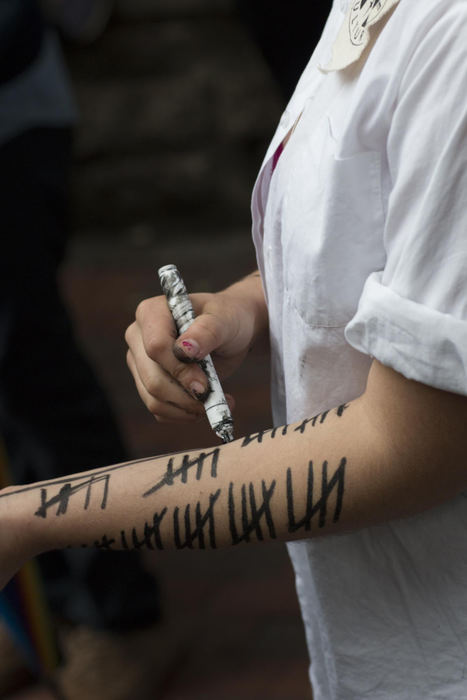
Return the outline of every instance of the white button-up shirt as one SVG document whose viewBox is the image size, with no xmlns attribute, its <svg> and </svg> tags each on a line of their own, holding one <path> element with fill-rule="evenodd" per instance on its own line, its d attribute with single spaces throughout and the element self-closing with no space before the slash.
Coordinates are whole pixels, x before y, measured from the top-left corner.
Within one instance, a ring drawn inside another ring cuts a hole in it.
<svg viewBox="0 0 467 700">
<path fill-rule="evenodd" d="M 341 71 L 324 72 L 347 8 L 346 0 L 336 0 L 322 38 L 293 95 L 267 153 L 253 193 L 253 234 L 269 309 L 273 375 L 272 394 L 276 425 L 310 416 L 355 398 L 364 391 L 372 356 L 407 377 L 446 390 L 467 394 L 467 0 L 400 0 L 365 60 Z M 311 672 L 315 700 L 406 700 L 467 697 L 467 501 L 462 496 L 419 516 L 348 535 L 290 544 L 312 663 Z M 293 125 L 294 129 L 276 165 L 274 155 Z"/>
</svg>

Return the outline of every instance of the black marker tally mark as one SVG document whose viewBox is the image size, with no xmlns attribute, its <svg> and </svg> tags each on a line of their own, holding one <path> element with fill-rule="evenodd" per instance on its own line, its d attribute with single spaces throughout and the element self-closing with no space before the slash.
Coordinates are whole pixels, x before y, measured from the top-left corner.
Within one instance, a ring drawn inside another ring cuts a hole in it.
<svg viewBox="0 0 467 700">
<path fill-rule="evenodd" d="M 120 532 L 121 547 L 125 550 L 139 550 L 143 547 L 152 550 L 156 549 L 160 550 L 164 550 L 160 530 L 161 523 L 167 511 L 167 507 L 164 507 L 162 511 L 154 514 L 151 523 L 145 522 L 144 524 L 142 536 L 140 537 L 135 527 L 132 528 L 129 542 L 124 530 Z"/>
<path fill-rule="evenodd" d="M 273 439 L 278 435 L 286 436 L 290 425 L 285 424 L 285 425 L 271 429 L 259 431 L 248 435 L 244 437 L 240 447 L 246 447 L 253 443 L 261 444 L 266 435 Z M 305 419 L 298 425 L 294 428 L 294 432 L 304 433 L 308 426 L 314 427 L 319 424 L 323 424 L 332 411 L 328 410 L 309 418 Z M 334 411 L 338 417 L 341 417 L 350 404 L 345 403 L 337 407 Z"/>
<path fill-rule="evenodd" d="M 196 480 L 200 480 L 203 473 L 204 468 L 209 465 L 211 478 L 217 478 L 217 472 L 218 460 L 220 452 L 220 448 L 216 448 L 212 451 L 208 453 L 202 452 L 195 457 L 185 454 L 180 465 L 174 468 L 175 457 L 171 457 L 168 462 L 166 471 L 162 478 L 152 487 L 143 493 L 143 497 L 148 497 L 162 488 L 166 486 L 173 486 L 175 479 L 180 478 L 182 483 L 187 483 L 188 478 L 188 474 L 191 469 L 196 468 L 196 472 L 195 476 Z"/>
<path fill-rule="evenodd" d="M 319 512 L 318 527 L 322 528 L 326 523 L 328 501 L 334 489 L 336 489 L 336 500 L 333 518 L 333 522 L 337 522 L 341 514 L 344 490 L 344 478 L 346 463 L 346 457 L 341 459 L 340 464 L 328 482 L 328 464 L 325 460 L 322 466 L 321 493 L 319 498 L 314 503 L 314 479 L 313 462 L 309 461 L 305 513 L 301 519 L 297 520 L 295 510 L 292 476 L 292 470 L 288 467 L 286 478 L 287 509 L 288 519 L 288 532 L 293 533 L 303 528 L 307 531 L 311 530 L 311 520 L 315 514 Z"/>
<path fill-rule="evenodd" d="M 94 476 L 85 479 L 76 485 L 70 482 L 64 484 L 55 495 L 49 498 L 48 493 L 52 488 L 41 488 L 40 491 L 41 504 L 35 513 L 36 516 L 46 518 L 49 510 L 57 504 L 56 516 L 64 515 L 67 512 L 70 500 L 79 492 L 86 490 L 85 501 L 84 499 L 83 509 L 88 510 L 90 504 L 92 491 L 95 486 L 103 481 L 103 491 L 100 506 L 103 511 L 106 507 L 107 503 L 110 475 L 106 475 Z"/>
<path fill-rule="evenodd" d="M 107 535 L 105 535 L 100 539 L 102 540 L 98 540 L 94 541 L 93 546 L 99 549 L 104 550 L 112 550 L 115 543 L 115 539 L 114 538 L 110 538 L 109 539 Z"/>
<path fill-rule="evenodd" d="M 295 427 L 294 431 L 303 434 L 308 426 L 314 427 L 318 424 L 323 424 L 331 412 L 329 409 L 311 418 L 305 419 L 299 425 Z M 348 408 L 350 404 L 343 403 L 335 409 L 335 412 L 338 417 L 342 417 L 344 411 Z"/>
<path fill-rule="evenodd" d="M 219 488 L 214 494 L 210 494 L 209 499 L 209 504 L 206 509 L 202 511 L 200 502 L 196 502 L 194 517 L 194 524 L 193 526 L 190 504 L 185 506 L 184 511 L 183 520 L 180 516 L 180 507 L 175 507 L 173 515 L 174 537 L 175 548 L 180 549 L 188 548 L 193 549 L 196 542 L 199 549 L 206 549 L 206 538 L 205 527 L 207 530 L 207 537 L 209 541 L 209 545 L 212 550 L 216 548 L 215 530 L 214 513 L 214 506 L 221 493 Z M 183 540 L 181 532 L 183 529 Z"/>
<path fill-rule="evenodd" d="M 263 437 L 268 436 L 273 440 L 277 434 L 286 435 L 288 430 L 289 425 L 284 425 L 272 429 L 262 430 L 248 435 L 244 437 L 240 447 L 245 447 L 252 443 L 256 442 L 260 444 L 263 442 Z"/>
<path fill-rule="evenodd" d="M 264 520 L 270 538 L 275 540 L 276 534 L 271 512 L 271 501 L 277 481 L 273 480 L 268 487 L 263 479 L 261 485 L 261 496 L 257 496 L 252 481 L 248 485 L 244 484 L 241 487 L 240 523 L 237 522 L 236 507 L 233 481 L 229 486 L 228 503 L 229 525 L 232 540 L 232 544 L 238 544 L 243 541 L 249 543 L 251 534 L 255 533 L 257 540 L 264 540 L 263 530 L 260 522 Z M 261 503 L 258 507 L 257 500 Z"/>
</svg>

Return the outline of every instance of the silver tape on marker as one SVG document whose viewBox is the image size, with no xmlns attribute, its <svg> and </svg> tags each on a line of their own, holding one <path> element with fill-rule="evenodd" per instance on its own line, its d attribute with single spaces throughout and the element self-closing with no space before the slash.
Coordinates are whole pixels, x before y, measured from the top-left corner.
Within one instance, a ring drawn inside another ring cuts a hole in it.
<svg viewBox="0 0 467 700">
<path fill-rule="evenodd" d="M 207 375 L 210 392 L 204 403 L 205 411 L 209 422 L 215 434 L 225 442 L 229 442 L 234 439 L 233 428 L 233 419 L 215 368 L 211 356 L 207 355 L 199 364 Z M 183 280 L 175 265 L 165 265 L 158 270 L 159 279 L 179 335 L 185 332 L 195 319 L 194 311 Z"/>
</svg>

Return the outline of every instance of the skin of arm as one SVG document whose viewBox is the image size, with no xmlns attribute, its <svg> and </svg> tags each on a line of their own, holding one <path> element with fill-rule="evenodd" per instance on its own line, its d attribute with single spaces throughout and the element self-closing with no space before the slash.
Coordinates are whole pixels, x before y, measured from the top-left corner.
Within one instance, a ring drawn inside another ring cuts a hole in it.
<svg viewBox="0 0 467 700">
<path fill-rule="evenodd" d="M 26 559 L 53 548 L 93 546 L 103 549 L 131 549 L 212 548 L 272 540 L 288 540 L 338 534 L 420 512 L 464 491 L 467 486 L 465 463 L 467 398 L 416 383 L 374 360 L 365 392 L 358 399 L 292 425 L 244 437 L 230 444 L 107 467 L 25 487 L 13 487 L 0 491 L 0 588 Z M 129 346 L 128 362 L 141 397 L 158 421 L 183 421 L 199 419 L 205 411 L 190 386 L 207 380 L 195 361 L 212 351 L 221 377 L 230 374 L 252 348 L 267 337 L 267 312 L 259 274 L 254 273 L 220 293 L 191 295 L 198 318 L 178 339 L 163 296 L 142 302 L 126 335 Z"/>
<path fill-rule="evenodd" d="M 11 487 L 0 492 L 0 586 L 4 585 L 24 559 L 54 548 L 92 546 L 107 549 L 129 549 L 216 548 L 245 543 L 332 535 L 411 515 L 434 506 L 467 488 L 467 472 L 465 465 L 467 398 L 419 384 L 374 361 L 365 393 L 356 400 L 295 424 L 248 436 L 222 446 L 146 459 L 126 465 L 117 465 L 25 487 Z"/>
</svg>

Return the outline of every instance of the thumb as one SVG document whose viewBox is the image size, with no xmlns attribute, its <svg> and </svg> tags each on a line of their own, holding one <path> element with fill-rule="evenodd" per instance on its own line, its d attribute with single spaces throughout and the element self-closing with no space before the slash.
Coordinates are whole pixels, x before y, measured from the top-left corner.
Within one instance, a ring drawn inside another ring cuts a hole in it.
<svg viewBox="0 0 467 700">
<path fill-rule="evenodd" d="M 173 349 L 174 353 L 178 360 L 182 362 L 193 362 L 201 360 L 209 354 L 213 352 L 225 342 L 228 331 L 226 321 L 214 313 L 204 313 L 197 317 L 186 331 L 176 339 Z"/>
</svg>

